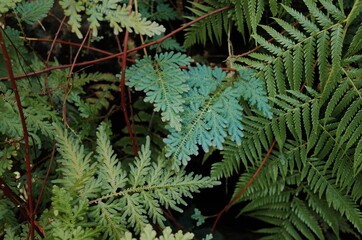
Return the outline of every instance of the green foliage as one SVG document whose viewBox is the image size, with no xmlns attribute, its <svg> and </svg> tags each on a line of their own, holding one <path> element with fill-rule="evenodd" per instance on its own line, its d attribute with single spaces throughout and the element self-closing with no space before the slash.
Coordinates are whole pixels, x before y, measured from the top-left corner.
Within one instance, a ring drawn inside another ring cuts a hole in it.
<svg viewBox="0 0 362 240">
<path fill-rule="evenodd" d="M 76 33 L 79 38 L 82 38 L 82 34 L 80 30 L 81 24 L 81 14 L 85 14 L 92 30 L 94 36 L 98 36 L 98 28 L 101 26 L 100 21 L 109 21 L 110 27 L 114 29 L 114 34 L 117 35 L 125 28 L 130 32 L 134 32 L 138 34 L 147 35 L 151 37 L 155 35 L 158 35 L 165 31 L 165 28 L 155 22 L 148 21 L 147 19 L 141 17 L 141 14 L 134 12 L 130 13 L 131 7 L 125 4 L 121 4 L 121 0 L 105 0 L 101 1 L 93 0 L 88 1 L 74 0 L 61 0 L 60 5 L 64 8 L 65 14 L 70 17 L 68 22 L 72 27 L 72 32 Z"/>
<path fill-rule="evenodd" d="M 266 223 L 265 227 L 254 229 L 258 239 L 340 239 L 346 236 L 359 238 L 362 233 L 362 88 L 361 1 L 346 1 L 306 0 L 299 2 L 288 0 L 215 0 L 195 1 L 183 12 L 183 1 L 177 1 L 174 6 L 165 0 L 138 0 L 130 7 L 127 0 L 61 0 L 60 4 L 68 17 L 71 30 L 81 37 L 85 28 L 91 27 L 94 36 L 112 38 L 108 28 L 101 26 L 106 21 L 116 36 L 126 29 L 130 32 L 129 48 L 159 39 L 166 28 L 152 21 L 172 21 L 169 25 L 172 29 L 184 13 L 191 20 L 228 6 L 228 10 L 205 18 L 186 29 L 184 48 L 171 38 L 151 47 L 151 52 L 140 57 L 141 51 L 127 56 L 130 66 L 133 58 L 137 61 L 126 70 L 126 85 L 143 93 L 125 92 L 116 75 L 76 66 L 69 72 L 57 60 L 46 62 L 34 50 L 33 38 L 26 38 L 29 26 L 47 15 L 53 1 L 6 1 L 0 2 L 0 11 L 7 20 L 16 17 L 2 32 L 14 74 L 28 76 L 16 80 L 28 130 L 30 151 L 24 151 L 24 134 L 14 91 L 10 81 L 0 81 L 0 177 L 2 193 L 0 199 L 0 239 L 28 239 L 29 226 L 21 212 L 27 208 L 23 200 L 28 200 L 25 155 L 30 154 L 34 205 L 37 204 L 36 227 L 44 230 L 48 239 L 193 239 L 193 233 L 172 233 L 168 220 L 174 220 L 168 210 L 181 211 L 188 198 L 202 189 L 220 184 L 218 180 L 236 175 L 238 179 L 232 197 L 239 196 L 235 204 L 243 203 L 239 214 L 255 218 Z M 228 42 L 228 71 L 200 64 L 182 52 L 195 53 L 194 49 L 185 49 L 197 43 L 222 43 L 226 33 Z M 200 158 L 212 160 L 211 177 L 205 177 L 186 170 L 186 165 L 199 153 L 204 154 Z M 0 77 L 7 77 L 7 66 L 0 50 Z M 199 226 L 207 218 L 196 207 L 193 218 Z M 234 55 L 233 45 L 240 44 L 241 38 L 249 44 L 235 47 L 244 51 L 239 55 Z M 119 118 L 121 109 L 130 119 L 126 128 Z M 135 158 L 129 128 L 140 150 Z M 90 56 L 98 56 L 82 50 L 77 63 Z M 60 59 L 73 62 L 72 50 Z M 250 51 L 243 48 L 254 45 L 250 38 L 261 46 Z M 67 26 L 56 37 L 67 38 Z M 158 238 L 150 223 L 162 229 Z M 110 71 L 119 72 L 118 66 L 112 66 Z M 139 41 L 136 34 L 148 35 Z M 45 68 L 51 72 L 35 74 Z M 51 34 L 52 30 L 46 29 L 47 39 Z M 121 88 L 121 108 L 118 92 Z M 161 52 L 170 49 L 178 52 Z M 212 157 L 221 155 L 221 160 Z"/>
<path fill-rule="evenodd" d="M 146 226 L 141 233 L 139 239 L 146 240 L 189 240 L 194 239 L 194 235 L 191 233 L 187 233 L 183 234 L 180 230 L 175 234 L 173 234 L 171 228 L 168 227 L 164 229 L 161 236 L 157 237 L 156 236 L 156 231 L 154 231 L 150 225 L 146 225 Z M 136 240 L 136 238 L 132 238 L 132 234 L 128 231 L 123 239 L 122 237 L 121 240 Z"/>
<path fill-rule="evenodd" d="M 20 13 L 20 19 L 26 23 L 28 24 L 32 24 L 38 21 L 42 18 L 46 17 L 47 14 L 52 7 L 53 5 L 53 1 L 51 0 L 50 1 L 46 0 L 39 0 L 35 1 L 27 2 L 24 1 L 17 5 L 18 6 L 14 9 L 19 15 Z"/>
<path fill-rule="evenodd" d="M 4 0 L 0 2 L 0 14 L 6 13 L 8 10 L 15 6 L 16 6 L 17 3 L 21 2 L 21 0 Z"/>
<path fill-rule="evenodd" d="M 145 99 L 146 102 L 154 103 L 155 107 L 155 111 L 162 111 L 162 121 L 169 121 L 170 126 L 177 130 L 181 130 L 181 118 L 178 114 L 183 111 L 181 104 L 185 102 L 182 98 L 182 93 L 187 92 L 189 89 L 185 82 L 184 76 L 182 72 L 178 67 L 179 66 L 189 65 L 189 63 L 193 60 L 185 55 L 179 54 L 175 54 L 171 53 L 156 55 L 154 62 L 151 57 L 147 57 L 139 61 L 129 69 L 128 73 L 129 77 L 128 86 L 135 87 L 135 89 L 139 91 L 141 90 L 145 91 L 147 95 Z"/>
<path fill-rule="evenodd" d="M 156 21 L 167 21 L 179 19 L 178 15 L 174 8 L 170 6 L 170 5 L 167 0 L 161 0 L 157 1 L 149 0 L 139 0 L 138 3 L 138 7 L 141 14 L 146 18 Z"/>
<path fill-rule="evenodd" d="M 222 42 L 223 32 L 229 35 L 233 25 L 236 25 L 237 30 L 240 32 L 245 40 L 247 33 L 256 33 L 257 27 L 261 20 L 266 7 L 269 6 L 273 16 L 281 16 L 284 10 L 278 2 L 284 3 L 285 5 L 290 6 L 293 1 L 285 0 L 280 1 L 276 0 L 225 0 L 221 1 L 215 0 L 205 0 L 203 4 L 199 3 L 196 1 L 190 1 L 193 6 L 187 8 L 195 15 L 187 17 L 192 20 L 223 7 L 231 5 L 233 6 L 230 10 L 221 12 L 204 19 L 194 24 L 189 28 L 186 29 L 184 46 L 187 48 L 195 44 L 201 44 L 205 45 L 207 39 L 220 45 Z"/>
<path fill-rule="evenodd" d="M 196 224 L 196 226 L 198 226 L 202 225 L 205 221 L 205 219 L 206 217 L 202 215 L 200 210 L 196 208 L 194 210 L 194 214 L 190 217 L 193 219 L 197 221 Z"/>
<path fill-rule="evenodd" d="M 97 133 L 97 144 L 95 158 L 92 158 L 92 152 L 87 152 L 77 139 L 57 127 L 58 150 L 61 156 L 58 160 L 61 166 L 58 170 L 62 177 L 54 182 L 60 185 L 53 188 L 53 213 L 56 220 L 51 224 L 50 231 L 54 238 L 60 237 L 64 239 L 77 238 L 77 236 L 89 236 L 89 239 L 94 239 L 100 232 L 104 237 L 108 236 L 111 239 L 118 239 L 123 236 L 126 229 L 133 229 L 138 232 L 151 221 L 163 227 L 165 219 L 162 212 L 161 206 L 179 211 L 183 211 L 177 205 L 186 203 L 183 198 L 192 196 L 192 192 L 197 192 L 202 188 L 208 188 L 219 183 L 208 177 L 203 177 L 191 173 L 187 174 L 184 170 L 175 172 L 168 167 L 164 158 L 160 157 L 155 161 L 151 161 L 150 142 L 149 137 L 134 162 L 129 165 L 129 170 L 122 166 L 111 147 L 108 135 L 109 130 L 106 123 L 102 123 L 99 127 Z"/>
<path fill-rule="evenodd" d="M 144 101 L 155 102 L 155 111 L 161 110 L 162 121 L 169 121 L 170 133 L 165 140 L 167 153 L 166 157 L 173 155 L 172 160 L 175 168 L 180 163 L 186 165 L 190 159 L 190 155 L 198 155 L 198 145 L 201 145 L 206 153 L 211 145 L 221 150 L 227 134 L 229 134 L 231 140 L 240 145 L 243 127 L 240 121 L 242 117 L 242 107 L 238 104 L 241 96 L 252 105 L 256 104 L 258 109 L 266 116 L 271 117 L 270 107 L 267 102 L 265 92 L 262 88 L 263 83 L 252 75 L 253 71 L 246 69 L 241 70 L 238 76 L 233 79 L 226 78 L 226 73 L 217 68 L 213 69 L 197 64 L 196 68 L 181 71 L 178 66 L 190 64 L 190 59 L 185 55 L 168 53 L 155 56 L 154 62 L 148 57 L 137 62 L 128 73 L 128 85 L 136 89 L 145 91 L 147 95 Z"/>
<path fill-rule="evenodd" d="M 362 195 L 360 183 L 361 179 L 361 114 L 361 80 L 355 73 L 360 71 L 355 61 L 359 59 L 360 49 L 356 41 L 360 31 L 351 32 L 350 26 L 362 24 L 357 18 L 349 23 L 349 17 L 358 7 L 358 2 L 353 5 L 350 13 L 345 16 L 343 10 L 328 2 L 324 10 L 318 9 L 315 2 L 306 0 L 305 4 L 315 21 L 305 17 L 302 13 L 290 7 L 284 6 L 285 10 L 300 23 L 300 27 L 293 26 L 279 18 L 274 18 L 275 22 L 287 32 L 283 36 L 274 27 L 261 25 L 261 29 L 276 40 L 270 42 L 258 32 L 252 36 L 262 47 L 261 51 L 233 59 L 232 66 L 238 68 L 240 63 L 248 64 L 258 70 L 257 77 L 265 80 L 274 117 L 270 120 L 257 114 L 243 118 L 243 124 L 245 129 L 243 141 L 240 146 L 228 141 L 223 152 L 223 160 L 212 165 L 212 177 L 228 177 L 237 172 L 242 172 L 234 194 L 238 194 L 248 182 L 275 138 L 277 144 L 267 162 L 253 183 L 239 201 L 248 201 L 247 205 L 241 210 L 240 214 L 247 214 L 270 224 L 274 227 L 257 230 L 266 236 L 261 239 L 326 239 L 325 233 L 329 227 L 338 238 L 342 232 L 360 234 L 362 218 L 360 203 Z M 353 37 L 346 38 L 346 32 Z M 245 168 L 245 172 L 240 171 Z"/>
</svg>

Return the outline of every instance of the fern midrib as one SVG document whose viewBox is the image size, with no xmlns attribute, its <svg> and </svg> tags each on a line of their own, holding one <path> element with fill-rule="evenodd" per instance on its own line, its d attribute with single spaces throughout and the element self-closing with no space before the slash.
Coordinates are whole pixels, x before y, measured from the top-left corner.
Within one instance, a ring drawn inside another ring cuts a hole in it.
<svg viewBox="0 0 362 240">
<path fill-rule="evenodd" d="M 349 155 L 345 153 L 347 153 L 348 149 L 345 148 L 346 144 L 346 143 L 341 144 L 343 145 L 338 144 L 338 142 L 336 138 L 331 134 L 330 133 L 325 127 L 325 126 L 320 123 L 319 124 L 319 125 L 324 132 L 329 136 L 332 141 L 334 141 L 335 144 L 333 144 L 337 147 L 345 149 L 343 151 L 343 156 L 347 157 L 351 162 L 353 162 L 353 158 L 352 160 Z"/>
<path fill-rule="evenodd" d="M 172 162 L 176 162 L 178 161 L 174 161 L 176 156 L 178 156 L 179 153 L 190 135 L 193 131 L 195 127 L 203 118 L 203 117 L 208 110 L 212 103 L 215 98 L 221 95 L 222 91 L 231 83 L 225 82 L 219 88 L 211 97 L 207 102 L 206 106 L 204 106 L 201 112 L 197 118 L 196 120 L 193 120 L 190 128 L 186 135 L 184 136 L 182 141 L 176 149 L 171 160 Z"/>
<path fill-rule="evenodd" d="M 342 69 L 345 74 L 346 75 L 348 80 L 357 94 L 358 94 L 360 101 L 362 98 L 362 97 L 361 93 L 358 89 L 356 85 L 355 85 L 353 81 L 349 76 L 348 72 L 342 67 Z"/>
<path fill-rule="evenodd" d="M 273 64 L 284 55 L 284 53 L 289 52 L 291 50 L 297 47 L 298 46 L 303 45 L 301 44 L 309 40 L 314 38 L 320 34 L 329 30 L 334 27 L 338 25 L 341 25 L 341 23 L 336 23 L 320 31 L 313 34 L 312 34 L 299 42 L 298 42 L 293 46 L 289 48 L 281 48 L 286 50 L 284 52 L 283 50 L 283 54 L 279 55 L 281 56 L 277 56 L 270 62 L 266 62 L 265 65 L 268 65 Z M 282 58 L 281 60 L 283 60 Z"/>
<path fill-rule="evenodd" d="M 179 187 L 188 186 L 199 185 L 199 183 L 198 181 L 195 181 L 191 182 L 176 184 L 170 184 L 151 186 L 142 186 L 133 188 L 129 188 L 122 191 L 116 193 L 112 193 L 90 201 L 87 203 L 90 205 L 95 203 L 100 202 L 106 199 L 113 197 L 121 196 L 126 195 L 130 193 L 134 193 L 146 191 L 150 191 L 158 189 L 181 188 Z"/>
<path fill-rule="evenodd" d="M 155 65 L 155 71 L 158 76 L 160 81 L 163 94 L 165 97 L 165 99 L 167 103 L 167 107 L 171 106 L 170 99 L 169 101 L 168 91 L 167 93 L 164 81 L 162 74 L 162 71 L 159 70 L 159 67 L 157 63 Z M 175 125 L 176 129 L 178 128 Z"/>
<path fill-rule="evenodd" d="M 102 210 L 106 220 L 107 220 L 107 223 L 111 225 L 112 226 L 110 226 L 113 231 L 112 233 L 116 235 L 117 237 L 121 238 L 122 236 L 121 232 L 120 232 L 118 227 L 116 227 L 120 225 L 116 223 L 115 223 L 112 218 L 112 213 L 111 215 L 106 207 L 101 207 Z"/>
<path fill-rule="evenodd" d="M 345 195 L 334 186 L 337 184 L 333 184 L 326 178 L 327 174 L 325 173 L 320 172 L 310 161 L 308 161 L 309 165 L 318 173 L 319 179 L 323 179 L 325 183 L 329 184 L 326 186 L 328 186 L 324 191 L 324 195 L 327 195 L 328 188 L 334 192 L 333 196 L 338 198 L 337 202 L 342 203 L 340 202 L 344 203 L 349 200 L 341 197 Z M 345 215 L 349 221 L 351 221 L 354 226 L 355 226 L 359 231 L 358 224 L 353 221 L 353 223 L 351 217 L 354 215 L 355 211 L 350 212 L 351 208 L 350 209 L 351 205 L 347 204 L 339 207 L 334 206 L 333 202 L 337 201 L 335 200 L 330 200 L 326 202 L 329 202 L 327 203 L 332 205 L 334 209 L 338 210 L 341 214 Z M 355 202 L 351 199 L 354 204 Z M 320 191 L 320 189 L 317 190 Z"/>
</svg>

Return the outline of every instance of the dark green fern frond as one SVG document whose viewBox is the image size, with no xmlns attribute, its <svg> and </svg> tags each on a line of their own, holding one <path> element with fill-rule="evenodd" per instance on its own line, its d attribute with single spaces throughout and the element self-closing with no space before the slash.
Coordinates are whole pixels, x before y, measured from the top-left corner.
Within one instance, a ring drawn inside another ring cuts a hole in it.
<svg viewBox="0 0 362 240">
<path fill-rule="evenodd" d="M 279 16 L 284 11 L 281 4 L 278 3 L 278 0 L 227 0 L 223 1 L 213 0 L 206 0 L 201 4 L 191 0 L 192 7 L 187 8 L 196 16 L 188 18 L 192 20 L 223 7 L 230 6 L 234 6 L 230 10 L 213 15 L 206 18 L 186 29 L 185 40 L 184 45 L 186 48 L 198 43 L 205 45 L 207 39 L 212 41 L 216 41 L 217 44 L 221 45 L 222 38 L 224 33 L 228 34 L 230 28 L 231 28 L 234 24 L 245 40 L 247 33 L 256 33 L 256 29 L 267 9 L 271 11 L 273 16 Z M 291 5 L 291 1 L 280 1 L 289 6 Z"/>
<path fill-rule="evenodd" d="M 315 192 L 319 194 L 319 197 L 325 196 L 327 203 L 347 218 L 356 228 L 360 232 L 362 232 L 362 214 L 357 205 L 351 198 L 351 197 L 339 190 L 334 181 L 332 175 L 329 171 L 325 172 L 323 163 L 316 161 L 308 161 L 309 166 L 308 171 L 307 182 L 309 187 Z"/>
<path fill-rule="evenodd" d="M 227 33 L 230 25 L 230 20 L 225 12 L 221 12 L 198 22 L 190 27 L 186 29 L 184 47 L 187 48 L 197 43 L 205 45 L 207 38 L 213 42 L 215 40 L 217 44 L 221 45 L 222 40 L 223 32 Z M 198 17 L 206 14 L 225 6 L 224 4 L 220 3 L 216 0 L 206 0 L 204 4 L 202 4 L 195 2 L 191 2 L 193 6 L 187 8 Z M 196 17 L 189 17 L 192 21 Z"/>
</svg>

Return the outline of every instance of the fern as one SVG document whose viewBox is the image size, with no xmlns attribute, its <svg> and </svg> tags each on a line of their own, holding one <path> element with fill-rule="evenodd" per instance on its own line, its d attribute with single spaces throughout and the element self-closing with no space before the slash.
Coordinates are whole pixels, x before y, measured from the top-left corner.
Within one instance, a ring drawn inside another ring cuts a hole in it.
<svg viewBox="0 0 362 240">
<path fill-rule="evenodd" d="M 72 27 L 72 31 L 80 38 L 82 38 L 82 34 L 80 30 L 81 24 L 81 13 L 84 12 L 88 17 L 87 19 L 93 32 L 94 37 L 98 35 L 98 29 L 100 26 L 100 21 L 109 21 L 110 27 L 114 29 L 114 34 L 118 35 L 125 27 L 128 31 L 150 36 L 158 35 L 165 31 L 164 27 L 154 22 L 149 21 L 141 17 L 140 13 L 133 12 L 129 14 L 131 7 L 124 4 L 122 6 L 120 0 L 105 0 L 100 2 L 98 1 L 90 1 L 68 0 L 61 0 L 60 5 L 65 9 L 65 15 L 69 16 L 69 23 Z"/>
<path fill-rule="evenodd" d="M 346 18 L 341 9 L 329 2 L 321 0 L 321 4 L 326 5 L 324 10 L 318 9 L 315 1 L 306 0 L 305 3 L 311 15 L 317 21 L 312 21 L 293 8 L 284 6 L 285 10 L 300 23 L 301 27 L 292 26 L 281 19 L 273 18 L 279 26 L 287 31 L 284 36 L 269 25 L 260 28 L 276 40 L 270 43 L 259 33 L 254 34 L 254 38 L 263 48 L 262 50 L 231 62 L 234 67 L 240 67 L 240 63 L 245 63 L 257 69 L 257 76 L 265 81 L 272 107 L 273 116 L 271 120 L 255 114 L 243 118 L 244 136 L 240 146 L 228 141 L 222 154 L 224 159 L 212 166 L 212 177 L 228 177 L 242 169 L 247 169 L 241 173 L 234 195 L 238 194 L 248 182 L 274 138 L 277 144 L 267 162 L 253 183 L 239 201 L 250 201 L 239 214 L 247 214 L 275 226 L 257 231 L 265 235 L 264 239 L 303 239 L 326 239 L 322 228 L 330 228 L 338 238 L 342 232 L 360 235 L 362 218 L 359 204 L 362 194 L 360 189 L 361 169 L 360 151 L 361 153 L 361 86 L 357 68 L 345 64 L 356 61 L 360 53 L 355 41 L 360 31 L 351 33 L 348 16 L 355 16 L 359 3 L 353 4 L 351 12 Z M 351 41 L 355 43 L 350 53 L 342 54 Z M 359 20 L 352 18 L 355 24 L 360 24 Z M 349 38 L 345 37 L 346 32 L 353 35 Z"/>
<path fill-rule="evenodd" d="M 156 231 L 154 231 L 150 225 L 147 225 L 142 231 L 140 235 L 140 239 L 145 240 L 190 240 L 194 238 L 194 235 L 191 233 L 187 233 L 183 234 L 180 230 L 175 234 L 173 234 L 171 228 L 168 227 L 164 229 L 161 236 L 157 237 L 156 236 Z M 137 240 L 134 238 L 132 238 L 132 233 L 128 232 L 127 232 L 123 238 L 120 239 L 123 240 Z"/>
<path fill-rule="evenodd" d="M 23 2 L 17 5 L 16 9 L 15 10 L 19 15 L 20 13 L 20 19 L 23 21 L 28 24 L 32 24 L 38 21 L 42 18 L 46 17 L 47 14 L 52 7 L 53 5 L 53 1 L 41 0 L 36 0 L 38 1 L 27 2 Z"/>
<path fill-rule="evenodd" d="M 97 136 L 96 161 L 92 160 L 91 153 L 86 153 L 84 147 L 75 139 L 59 128 L 57 128 L 58 149 L 62 157 L 58 160 L 62 165 L 59 170 L 64 177 L 55 182 L 61 184 L 53 189 L 54 196 L 53 201 L 54 214 L 60 214 L 52 225 L 52 234 L 71 234 L 68 236 L 77 236 L 83 232 L 94 238 L 100 232 L 112 239 L 119 239 L 124 233 L 126 229 L 134 229 L 138 232 L 151 221 L 164 226 L 165 219 L 160 206 L 182 211 L 177 205 L 186 203 L 183 198 L 200 189 L 210 187 L 219 183 L 211 178 L 186 173 L 183 169 L 176 172 L 167 167 L 165 160 L 161 157 L 156 162 L 151 162 L 149 149 L 150 143 L 149 137 L 142 148 L 134 163 L 130 164 L 128 173 L 116 157 L 110 145 L 107 132 L 109 132 L 107 125 L 103 123 L 98 127 Z M 75 221 L 81 218 L 95 223 L 90 225 Z M 70 201 L 64 201 L 65 193 Z M 71 208 L 76 209 L 73 213 Z M 68 228 L 67 232 L 63 228 Z"/>
<path fill-rule="evenodd" d="M 155 103 L 155 111 L 162 111 L 162 121 L 169 121 L 171 127 L 179 131 L 181 128 L 181 118 L 178 114 L 183 111 L 183 107 L 181 106 L 184 101 L 182 98 L 181 94 L 189 90 L 188 86 L 185 84 L 184 75 L 181 70 L 176 67 L 180 66 L 187 65 L 191 62 L 191 59 L 185 55 L 175 54 L 172 53 L 156 55 L 154 63 L 150 57 L 142 59 L 129 69 L 128 73 L 129 79 L 127 85 L 133 87 L 133 85 L 137 91 L 142 90 L 146 92 L 147 96 L 144 101 L 148 102 Z"/>
<path fill-rule="evenodd" d="M 172 161 L 177 168 L 178 163 L 186 164 L 191 155 L 198 155 L 198 145 L 200 145 L 206 153 L 211 145 L 222 150 L 226 135 L 230 135 L 230 139 L 240 145 L 243 127 L 240 121 L 242 116 L 242 108 L 238 103 L 241 96 L 252 105 L 256 104 L 263 114 L 271 117 L 270 107 L 267 102 L 263 88 L 263 83 L 258 79 L 252 76 L 252 70 L 242 69 L 236 79 L 228 81 L 226 74 L 219 69 L 212 70 L 207 67 L 199 65 L 186 71 L 181 71 L 177 66 L 189 64 L 190 60 L 184 55 L 170 53 L 166 54 L 156 55 L 154 65 L 149 57 L 137 62 L 135 66 L 131 67 L 128 73 L 129 79 L 127 85 L 134 86 L 136 90 L 144 90 L 147 95 L 145 101 L 155 102 L 155 111 L 162 110 L 161 116 L 163 121 L 169 121 L 170 133 L 165 140 L 167 152 L 166 157 L 173 156 Z"/>
<path fill-rule="evenodd" d="M 264 12 L 268 6 L 272 12 L 273 16 L 279 16 L 283 11 L 283 9 L 277 0 L 254 0 L 250 1 L 244 0 L 228 0 L 224 1 L 210 0 L 206 0 L 202 4 L 197 2 L 191 2 L 192 6 L 188 8 L 196 17 L 192 16 L 188 17 L 191 20 L 226 6 L 234 6 L 230 10 L 213 15 L 196 23 L 186 30 L 184 46 L 187 48 L 195 44 L 201 44 L 205 45 L 207 39 L 214 41 L 221 46 L 223 32 L 228 33 L 229 29 L 235 24 L 239 32 L 243 35 L 244 39 L 247 33 L 246 29 L 248 29 L 249 33 L 256 33 L 257 26 L 261 20 Z M 283 1 L 287 6 L 291 5 L 291 1 Z"/>
</svg>

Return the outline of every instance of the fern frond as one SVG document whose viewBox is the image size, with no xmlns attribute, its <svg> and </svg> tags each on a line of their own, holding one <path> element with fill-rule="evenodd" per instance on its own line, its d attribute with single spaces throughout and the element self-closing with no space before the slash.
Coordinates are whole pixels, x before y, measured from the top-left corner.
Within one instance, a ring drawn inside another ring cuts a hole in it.
<svg viewBox="0 0 362 240">
<path fill-rule="evenodd" d="M 63 218 L 56 222 L 54 226 L 63 226 L 76 215 L 69 211 L 76 206 L 78 198 L 79 206 L 87 215 L 91 222 L 95 223 L 91 230 L 104 233 L 106 238 L 117 239 L 124 234 L 125 230 L 133 229 L 138 233 L 147 224 L 151 222 L 164 226 L 165 219 L 161 206 L 179 211 L 183 210 L 177 205 L 186 204 L 184 197 L 191 197 L 193 192 L 197 192 L 202 188 L 207 188 L 220 183 L 213 179 L 191 173 L 187 174 L 184 169 L 176 172 L 170 169 L 163 157 L 154 162 L 151 161 L 150 141 L 148 137 L 146 143 L 142 148 L 134 162 L 130 164 L 128 173 L 121 165 L 110 145 L 109 136 L 109 126 L 104 122 L 98 127 L 97 136 L 96 161 L 92 161 L 92 151 L 86 155 L 86 149 L 74 138 L 59 128 L 57 130 L 58 147 L 62 158 L 58 160 L 61 164 L 60 171 L 64 177 L 56 182 L 62 186 L 61 191 L 66 191 L 70 200 L 61 204 L 67 203 L 70 207 L 58 205 L 57 209 L 68 209 Z M 73 224 L 69 230 L 73 230 Z M 75 221 L 74 226 L 78 226 Z"/>
<path fill-rule="evenodd" d="M 138 91 L 142 90 L 146 92 L 147 96 L 144 101 L 154 103 L 156 111 L 162 111 L 162 121 L 169 121 L 170 126 L 178 131 L 181 130 L 181 121 L 180 112 L 184 111 L 182 105 L 184 101 L 182 98 L 182 94 L 190 89 L 186 84 L 185 75 L 178 67 L 188 65 L 192 59 L 184 55 L 172 53 L 156 55 L 154 61 L 150 56 L 136 62 L 136 64 L 129 69 L 127 73 L 127 78 L 128 80 L 127 85 L 133 87 Z"/>
<path fill-rule="evenodd" d="M 53 0 L 37 0 L 35 1 L 27 2 L 23 1 L 22 3 L 18 4 L 15 10 L 19 15 L 20 13 L 20 19 L 26 23 L 28 24 L 32 24 L 38 21 L 42 18 L 46 17 L 47 14 L 52 7 L 54 2 Z"/>
<path fill-rule="evenodd" d="M 319 28 L 312 22 L 308 19 L 301 13 L 288 6 L 283 5 L 284 9 L 292 16 L 303 26 L 304 30 L 311 34 L 315 34 L 315 33 L 319 32 Z"/>
<path fill-rule="evenodd" d="M 95 170 L 95 163 L 91 161 L 91 157 L 92 153 L 85 153 L 84 146 L 81 146 L 77 140 L 73 138 L 69 137 L 68 133 L 62 130 L 60 127 L 55 125 L 57 143 L 58 151 L 62 157 L 59 162 L 64 166 L 58 170 L 63 174 L 63 178 L 56 180 L 56 182 L 61 184 L 65 188 L 74 193 L 83 190 L 84 186 L 88 186 L 92 183 L 96 182 L 93 177 Z M 94 196 L 94 193 L 98 191 L 99 183 L 94 186 L 93 192 L 84 192 L 91 195 L 87 197 Z"/>
<path fill-rule="evenodd" d="M 362 140 L 360 139 L 356 148 L 354 158 L 354 163 L 353 168 L 356 175 L 362 171 Z"/>
<path fill-rule="evenodd" d="M 354 54 L 355 54 L 362 49 L 362 44 L 360 40 L 362 37 L 362 26 L 361 24 L 353 37 L 352 41 L 347 51 L 346 56 L 350 56 Z"/>
<path fill-rule="evenodd" d="M 316 18 L 318 23 L 324 28 L 326 28 L 332 25 L 333 25 L 333 23 L 328 16 L 324 14 L 321 10 L 318 9 L 315 2 L 311 0 L 305 0 L 304 2 L 308 8 L 310 14 Z"/>
<path fill-rule="evenodd" d="M 339 22 L 343 21 L 346 17 L 343 12 L 342 10 L 337 7 L 331 2 L 327 0 L 319 0 L 324 7 L 325 8 L 327 9 L 328 13 L 332 16 Z"/>
<path fill-rule="evenodd" d="M 182 233 L 182 231 L 179 231 L 175 234 L 173 234 L 171 228 L 167 227 L 162 231 L 162 235 L 158 237 L 156 237 L 157 234 L 155 230 L 153 230 L 151 225 L 147 225 L 142 229 L 139 240 L 190 240 L 194 239 L 194 234 L 190 233 Z M 123 237 L 119 240 L 136 240 L 138 239 L 132 237 L 132 233 L 128 232 L 126 232 L 124 237 Z"/>
<path fill-rule="evenodd" d="M 205 45 L 207 37 L 213 42 L 214 38 L 218 44 L 221 45 L 223 31 L 226 32 L 230 25 L 230 21 L 227 16 L 227 13 L 222 12 L 211 16 L 199 22 L 194 24 L 190 27 L 186 29 L 184 47 L 187 48 L 197 43 L 201 43 Z M 205 3 L 207 4 L 201 4 L 196 2 L 192 2 L 193 8 L 189 7 L 187 8 L 197 16 L 201 16 L 213 11 L 223 6 L 215 0 L 206 0 Z M 196 17 L 188 17 L 192 20 Z"/>
<path fill-rule="evenodd" d="M 172 130 L 170 135 L 164 140 L 167 145 L 167 156 L 173 155 L 173 162 L 181 162 L 185 165 L 190 158 L 189 155 L 198 154 L 198 145 L 200 145 L 206 153 L 211 145 L 219 149 L 223 149 L 223 143 L 228 132 L 231 140 L 240 145 L 241 141 L 243 127 L 241 123 L 242 109 L 238 102 L 240 97 L 257 104 L 258 108 L 270 116 L 269 108 L 262 88 L 252 89 L 251 85 L 246 85 L 251 81 L 261 87 L 261 81 L 251 76 L 250 72 L 240 73 L 241 78 L 236 80 L 233 87 L 229 83 L 224 81 L 226 74 L 219 69 L 212 70 L 206 66 L 199 66 L 188 71 L 190 91 L 185 95 L 186 103 L 185 111 L 182 113 L 185 117 L 183 122 L 184 128 L 179 132 Z"/>
<path fill-rule="evenodd" d="M 241 92 L 241 96 L 251 104 L 249 105 L 256 105 L 258 110 L 260 110 L 262 114 L 263 115 L 269 118 L 272 118 L 271 106 L 267 103 L 266 93 L 264 89 L 264 82 L 257 78 L 253 76 L 253 71 L 249 69 L 245 69 L 242 71 L 240 71 L 240 80 L 235 84 L 240 92 Z"/>
<path fill-rule="evenodd" d="M 337 188 L 334 183 L 330 173 L 324 171 L 324 165 L 318 165 L 318 162 L 314 161 L 309 161 L 309 173 L 307 179 L 308 184 L 314 192 L 318 192 L 319 196 L 325 195 L 327 201 L 333 208 L 337 210 L 342 214 L 346 216 L 347 218 L 358 230 L 360 233 L 362 230 L 362 214 L 357 205 L 348 195 L 346 195 Z"/>
<path fill-rule="evenodd" d="M 125 28 L 130 32 L 134 32 L 138 34 L 148 35 L 150 37 L 160 34 L 165 31 L 164 27 L 155 22 L 148 21 L 147 19 L 141 17 L 141 14 L 134 12 L 129 14 L 131 7 L 124 4 L 122 5 L 120 0 L 104 0 L 100 3 L 96 1 L 62 0 L 60 2 L 60 4 L 64 9 L 65 15 L 69 16 L 69 20 L 68 22 L 72 27 L 72 32 L 75 32 L 79 38 L 82 38 L 82 34 L 80 30 L 81 14 L 84 10 L 87 17 L 94 36 L 97 36 L 98 32 L 98 28 L 100 25 L 100 21 L 109 21 L 110 27 L 114 29 L 114 34 L 117 35 Z"/>
</svg>

